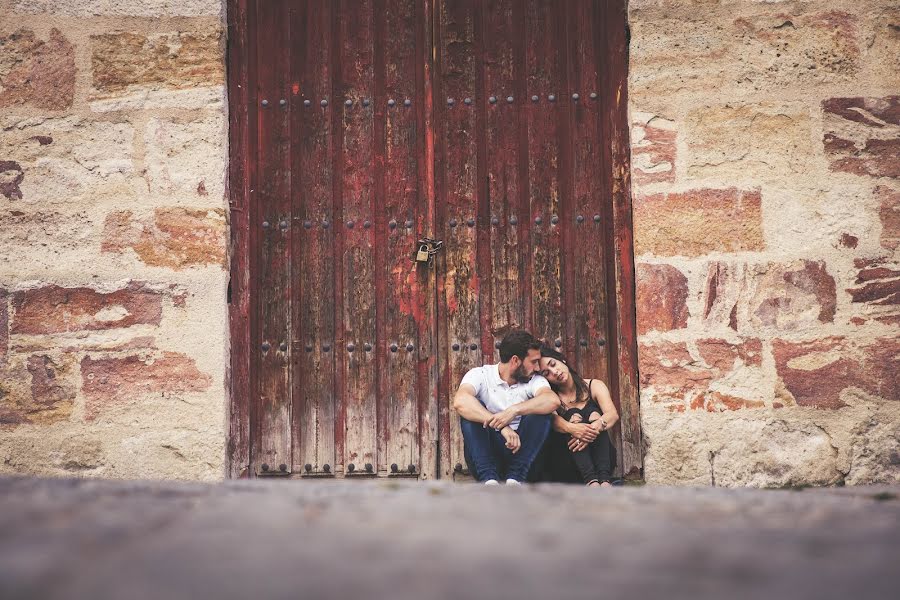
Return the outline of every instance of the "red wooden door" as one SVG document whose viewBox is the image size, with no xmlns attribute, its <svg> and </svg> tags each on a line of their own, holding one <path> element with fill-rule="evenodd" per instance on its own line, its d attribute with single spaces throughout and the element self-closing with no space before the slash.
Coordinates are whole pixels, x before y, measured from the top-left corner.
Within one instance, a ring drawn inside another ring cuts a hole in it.
<svg viewBox="0 0 900 600">
<path fill-rule="evenodd" d="M 622 7 L 591 0 L 436 0 L 236 0 L 246 36 L 236 35 L 247 61 L 233 79 L 248 85 L 231 127 L 246 113 L 245 171 L 238 171 L 249 211 L 233 213 L 235 226 L 245 223 L 249 235 L 235 234 L 247 253 L 240 303 L 232 314 L 234 330 L 250 332 L 246 340 L 246 383 L 247 415 L 235 403 L 231 419 L 248 421 L 249 433 L 231 423 L 233 456 L 245 445 L 251 475 L 452 477 L 464 464 L 457 418 L 449 408 L 449 399 L 467 368 L 499 359 L 494 345 L 512 328 L 527 328 L 573 358 L 584 376 L 604 379 L 621 402 L 622 426 L 614 432 L 615 444 L 626 449 L 626 473 L 640 462 L 633 366 L 623 386 L 623 355 L 628 364 L 629 316 L 617 307 L 615 290 L 628 283 L 630 260 L 630 226 L 615 198 L 627 195 L 627 156 L 624 186 L 616 185 L 615 115 L 622 114 L 621 76 L 610 62 L 624 62 L 624 52 L 611 53 L 609 28 L 624 26 Z M 413 261 L 418 238 L 440 237 L 444 249 L 428 264 Z"/>
</svg>

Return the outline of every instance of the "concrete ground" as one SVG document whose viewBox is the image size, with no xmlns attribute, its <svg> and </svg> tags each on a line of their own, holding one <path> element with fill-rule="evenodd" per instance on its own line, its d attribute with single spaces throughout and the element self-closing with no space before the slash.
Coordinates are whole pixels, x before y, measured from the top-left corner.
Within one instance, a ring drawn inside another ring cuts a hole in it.
<svg viewBox="0 0 900 600">
<path fill-rule="evenodd" d="M 209 598 L 391 598 L 737 598 L 900 598 L 900 486 L 775 491 L 746 489 L 633 487 L 596 489 L 554 485 L 489 488 L 472 484 L 400 481 L 234 481 L 216 485 L 71 479 L 0 478 L 0 598 L 154 599 Z"/>
</svg>

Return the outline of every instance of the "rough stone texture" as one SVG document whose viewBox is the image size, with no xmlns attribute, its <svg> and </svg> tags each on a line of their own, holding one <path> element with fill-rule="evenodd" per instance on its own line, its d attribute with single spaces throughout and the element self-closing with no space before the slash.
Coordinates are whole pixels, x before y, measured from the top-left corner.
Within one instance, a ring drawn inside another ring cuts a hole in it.
<svg viewBox="0 0 900 600">
<path fill-rule="evenodd" d="M 761 197 L 759 191 L 742 191 L 734 188 L 724 189 L 699 189 L 680 193 L 637 195 L 634 200 L 635 255 L 650 253 L 661 256 L 698 256 L 715 251 L 726 252 L 748 250 L 763 250 L 765 245 L 762 232 Z"/>
<path fill-rule="evenodd" d="M 798 103 L 766 103 L 757 104 L 706 105 L 687 114 L 686 135 L 690 141 L 688 145 L 687 170 L 690 177 L 702 180 L 757 183 L 781 176 L 806 173 L 812 165 L 813 155 L 810 137 L 813 126 L 808 107 Z"/>
<path fill-rule="evenodd" d="M 73 45 L 55 28 L 51 29 L 46 40 L 39 40 L 33 30 L 22 28 L 6 36 L 0 36 L 0 108 L 16 105 L 28 104 L 40 109 L 60 110 L 69 108 L 73 102 L 76 73 Z"/>
<path fill-rule="evenodd" d="M 45 425 L 68 419 L 72 413 L 77 389 L 76 383 L 73 373 L 75 369 L 71 358 L 65 357 L 54 359 L 47 355 L 31 355 L 24 361 L 18 361 L 0 369 L 0 428 L 5 429 L 25 423 Z"/>
<path fill-rule="evenodd" d="M 145 130 L 144 141 L 147 151 L 148 180 L 151 192 L 173 194 L 195 199 L 207 197 L 221 198 L 224 193 L 226 150 L 220 143 L 226 136 L 226 122 L 223 115 L 208 115 L 202 119 L 187 121 L 151 119 Z"/>
<path fill-rule="evenodd" d="M 92 36 L 92 74 L 94 87 L 100 95 L 122 92 L 131 86 L 163 86 L 175 88 L 221 83 L 224 78 L 222 51 L 219 43 L 220 31 L 190 33 L 178 32 L 148 35 L 132 32 L 112 32 Z"/>
<path fill-rule="evenodd" d="M 900 272 L 897 176 L 900 172 L 900 77 L 895 58 L 900 52 L 900 11 L 894 2 L 863 0 L 855 3 L 721 0 L 633 0 L 628 4 L 631 33 L 629 95 L 631 113 L 635 249 L 640 261 L 660 270 L 670 267 L 686 277 L 687 324 L 667 331 L 654 324 L 661 316 L 645 308 L 638 310 L 641 417 L 645 446 L 645 478 L 653 482 L 729 485 L 780 485 L 900 481 L 900 418 L 894 340 L 900 339 Z M 734 209 L 708 202 L 698 191 L 742 190 L 755 201 Z M 684 282 L 674 280 L 654 292 L 658 298 L 683 294 Z"/>
<path fill-rule="evenodd" d="M 675 178 L 675 168 L 677 151 L 676 142 L 676 133 L 673 122 L 652 114 L 639 113 L 633 115 L 633 124 L 631 132 L 632 158 L 632 178 L 635 184 L 641 185 L 662 182 L 673 182 Z"/>
<path fill-rule="evenodd" d="M 133 283 L 124 289 L 106 293 L 87 288 L 65 288 L 53 285 L 14 293 L 12 297 L 13 314 L 10 331 L 14 334 L 45 334 L 83 330 L 97 330 L 127 327 L 137 324 L 160 324 L 162 310 L 162 299 L 159 293 L 145 288 L 139 283 Z"/>
<path fill-rule="evenodd" d="M 833 171 L 878 177 L 900 178 L 900 120 L 900 95 L 881 98 L 831 98 L 823 102 L 825 121 L 824 148 Z"/>
<path fill-rule="evenodd" d="M 657 265 L 638 263 L 636 267 L 636 303 L 639 335 L 653 330 L 666 331 L 685 327 L 689 316 L 686 301 L 688 290 L 686 276 L 670 265 Z"/>
<path fill-rule="evenodd" d="M 17 12 L 29 14 L 45 13 L 81 17 L 103 16 L 122 17 L 148 17 L 152 18 L 169 17 L 219 16 L 224 9 L 224 3 L 220 0 L 82 0 L 76 3 L 69 0 L 17 0 L 14 6 Z"/>
<path fill-rule="evenodd" d="M 788 342 L 780 340 L 773 340 L 773 349 L 777 371 L 787 391 L 799 405 L 834 409 L 846 405 L 841 396 L 849 387 L 889 400 L 900 401 L 900 338 L 878 338 L 861 343 L 838 337 L 832 337 L 808 342 Z"/>
<path fill-rule="evenodd" d="M 884 186 L 880 186 L 875 189 L 875 196 L 879 199 L 880 205 L 879 214 L 882 227 L 880 238 L 880 243 L 883 248 L 890 250 L 896 250 L 900 245 L 900 191 Z"/>
<path fill-rule="evenodd" d="M 158 356 L 129 355 L 121 358 L 97 358 L 85 357 L 81 362 L 82 387 L 86 400 L 86 414 L 88 419 L 94 419 L 110 404 L 137 400 L 149 394 L 158 393 L 169 395 L 205 391 L 211 386 L 211 378 L 198 370 L 193 359 L 182 354 L 171 352 L 166 352 Z"/>
<path fill-rule="evenodd" d="M 226 231 L 224 213 L 220 210 L 211 211 L 193 210 L 175 207 L 156 209 L 153 216 L 143 219 L 135 219 L 129 210 L 109 214 L 106 219 L 103 242 L 101 248 L 103 252 L 121 253 L 129 249 L 134 251 L 142 262 L 148 265 L 170 267 L 174 269 L 180 269 L 196 265 L 217 265 L 224 268 L 226 245 Z"/>
<path fill-rule="evenodd" d="M 141 477 L 216 480 L 222 477 L 225 440 L 225 365 L 227 353 L 225 178 L 227 139 L 224 75 L 224 3 L 219 0 L 84 0 L 1 0 L 0 9 L 0 325 L 0 472 L 127 478 Z M 123 227 L 110 238 L 107 225 L 119 217 Z"/>
<path fill-rule="evenodd" d="M 473 597 L 593 599 L 601 595 L 642 598 L 889 598 L 900 582 L 896 564 L 900 516 L 897 487 L 867 487 L 793 491 L 659 488 L 651 486 L 603 490 L 603 496 L 579 486 L 545 485 L 511 489 L 433 482 L 425 485 L 403 482 L 232 482 L 218 485 L 8 478 L 0 479 L 0 525 L 6 533 L 0 542 L 0 594 L 7 598 L 195 599 L 198 589 L 220 599 L 259 597 L 434 599 Z M 615 555 L 598 561 L 596 551 L 598 530 Z M 490 544 L 471 541 L 504 538 L 509 546 L 500 553 Z M 571 513 L 559 506 L 579 506 L 579 527 L 571 527 Z"/>
</svg>

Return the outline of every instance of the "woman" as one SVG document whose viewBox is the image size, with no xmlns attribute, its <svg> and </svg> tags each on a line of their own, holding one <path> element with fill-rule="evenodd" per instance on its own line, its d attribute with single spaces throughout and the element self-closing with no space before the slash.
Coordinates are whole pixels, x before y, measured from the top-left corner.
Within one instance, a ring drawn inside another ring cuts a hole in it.
<svg viewBox="0 0 900 600">
<path fill-rule="evenodd" d="M 561 400 L 560 410 L 553 417 L 552 426 L 557 435 L 552 435 L 548 443 L 547 461 L 551 463 L 545 467 L 554 472 L 551 478 L 558 481 L 572 478 L 565 475 L 566 466 L 571 473 L 573 463 L 584 483 L 592 487 L 607 487 L 611 485 L 612 472 L 615 465 L 615 452 L 607 432 L 620 419 L 605 383 L 597 379 L 584 380 L 568 363 L 563 355 L 547 345 L 541 345 L 541 373 L 548 381 Z"/>
</svg>

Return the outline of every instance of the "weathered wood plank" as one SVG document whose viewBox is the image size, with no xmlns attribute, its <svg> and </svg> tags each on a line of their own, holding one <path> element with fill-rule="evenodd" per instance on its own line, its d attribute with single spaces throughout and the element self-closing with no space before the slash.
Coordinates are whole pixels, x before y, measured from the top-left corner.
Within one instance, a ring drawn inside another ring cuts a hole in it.
<svg viewBox="0 0 900 600">
<path fill-rule="evenodd" d="M 605 55 L 602 77 L 604 125 L 610 149 L 610 158 L 604 162 L 608 169 L 611 200 L 611 225 L 608 236 L 613 241 L 609 247 L 614 255 L 614 287 L 610 285 L 609 294 L 614 303 L 610 313 L 615 335 L 611 336 L 609 353 L 616 357 L 615 382 L 620 404 L 622 450 L 619 456 L 623 474 L 628 477 L 641 477 L 643 473 L 642 443 L 639 413 L 639 400 L 635 314 L 635 300 L 630 175 L 630 148 L 628 114 L 627 74 L 628 60 L 627 3 L 623 0 L 600 0 L 595 23 L 602 40 L 601 47 Z"/>
<path fill-rule="evenodd" d="M 482 363 L 480 327 L 480 273 L 476 266 L 478 205 L 476 179 L 478 171 L 476 134 L 478 104 L 487 101 L 479 92 L 476 79 L 475 14 L 473 3 L 444 0 L 439 5 L 439 23 L 437 44 L 439 56 L 438 74 L 440 95 L 435 103 L 436 128 L 441 131 L 440 155 L 436 160 L 441 183 L 437 190 L 437 201 L 441 210 L 441 225 L 446 242 L 443 267 L 440 274 L 441 322 L 446 324 L 446 334 L 441 341 L 448 357 L 445 379 L 448 383 L 440 402 L 447 408 L 466 370 Z M 448 408 L 446 444 L 449 444 L 449 462 L 442 465 L 442 476 L 450 477 L 456 465 L 465 465 L 458 416 Z"/>
<path fill-rule="evenodd" d="M 229 399 L 227 420 L 228 426 L 225 473 L 228 478 L 243 478 L 250 476 L 250 404 L 252 392 L 250 360 L 251 345 L 250 292 L 250 184 L 255 162 L 255 106 L 250 90 L 255 88 L 255 81 L 250 82 L 255 73 L 255 28 L 250 26 L 252 16 L 248 10 L 248 0 L 229 0 L 227 10 L 228 44 L 227 48 L 229 117 L 229 182 L 228 191 L 230 214 L 230 277 L 228 291 L 231 353 L 230 364 L 226 370 L 226 388 Z M 251 9 L 255 14 L 255 5 Z"/>
<path fill-rule="evenodd" d="M 483 200 L 487 210 L 487 222 L 479 222 L 479 227 L 489 232 L 490 264 L 490 310 L 487 321 L 488 331 L 482 330 L 483 355 L 492 360 L 495 342 L 512 329 L 521 328 L 525 323 L 522 261 L 528 256 L 519 245 L 518 225 L 509 224 L 512 216 L 518 224 L 521 182 L 519 167 L 519 121 L 522 98 L 516 96 L 518 68 L 514 48 L 514 40 L 517 35 L 513 0 L 497 0 L 489 3 L 482 3 L 484 34 L 482 38 L 482 59 L 485 101 L 481 98 L 481 105 L 485 107 L 484 144 L 478 152 L 486 157 L 486 196 Z"/>
<path fill-rule="evenodd" d="M 549 101 L 548 96 L 559 94 L 559 76 L 560 44 L 547 30 L 553 22 L 558 8 L 556 0 L 528 0 L 525 39 L 527 49 L 526 76 L 528 147 L 528 169 L 530 214 L 520 216 L 524 226 L 532 231 L 532 297 L 534 334 L 552 344 L 564 337 L 562 290 L 561 250 L 562 238 L 560 228 L 550 227 L 551 215 L 560 213 L 559 152 L 556 135 L 559 118 L 559 103 Z M 541 217 L 541 225 L 533 223 L 536 217 Z"/>
<path fill-rule="evenodd" d="M 258 453 L 253 455 L 258 471 L 290 470 L 291 464 L 291 397 L 289 361 L 291 322 L 290 192 L 291 188 L 290 139 L 290 104 L 281 105 L 280 100 L 289 98 L 289 54 L 283 51 L 290 41 L 288 2 L 281 0 L 259 3 L 257 7 L 259 29 L 267 33 L 259 38 L 258 59 L 258 159 L 259 179 L 257 187 L 261 221 L 249 225 L 263 228 L 256 259 L 258 283 L 258 301 L 256 316 L 259 323 L 259 336 L 255 349 L 259 356 L 258 421 Z"/>
<path fill-rule="evenodd" d="M 374 241 L 374 229 L 363 225 L 373 220 L 373 138 L 372 119 L 363 104 L 364 99 L 373 97 L 373 6 L 371 0 L 344 0 L 338 3 L 340 18 L 341 84 L 334 98 L 334 109 L 342 114 L 342 171 L 342 221 L 336 224 L 343 237 L 342 268 L 343 287 L 343 338 L 341 347 L 335 349 L 343 356 L 345 426 L 344 473 L 348 471 L 350 463 L 359 468 L 376 462 L 377 440 L 375 353 L 364 349 L 366 344 L 374 344 L 376 336 Z"/>
<path fill-rule="evenodd" d="M 294 454 L 296 467 L 310 465 L 313 472 L 322 472 L 324 465 L 335 466 L 335 437 L 335 350 L 324 351 L 324 345 L 333 346 L 335 337 L 334 260 L 332 254 L 334 229 L 323 225 L 333 222 L 331 117 L 328 109 L 319 103 L 331 93 L 331 4 L 325 0 L 296 4 L 292 19 L 292 98 L 295 149 L 293 162 L 296 182 L 293 198 L 295 209 L 293 228 L 294 249 L 293 278 L 299 289 L 295 290 L 294 315 L 295 320 L 293 429 L 295 433 Z"/>
<path fill-rule="evenodd" d="M 379 94 L 379 106 L 384 106 L 387 99 L 394 99 L 395 105 L 384 109 L 383 168 L 383 209 L 379 211 L 378 232 L 386 231 L 387 235 L 380 241 L 382 252 L 378 262 L 380 268 L 378 296 L 382 304 L 385 347 L 379 349 L 384 355 L 381 391 L 385 412 L 385 465 L 396 464 L 403 470 L 412 465 L 419 471 L 419 399 L 418 363 L 420 339 L 419 332 L 431 325 L 425 322 L 423 290 L 432 267 L 412 261 L 423 204 L 423 196 L 418 176 L 419 129 L 417 107 L 423 100 L 417 89 L 416 13 L 414 0 L 394 0 L 375 8 L 385 29 L 383 49 L 383 95 Z M 392 230 L 389 221 L 395 222 Z"/>
</svg>

